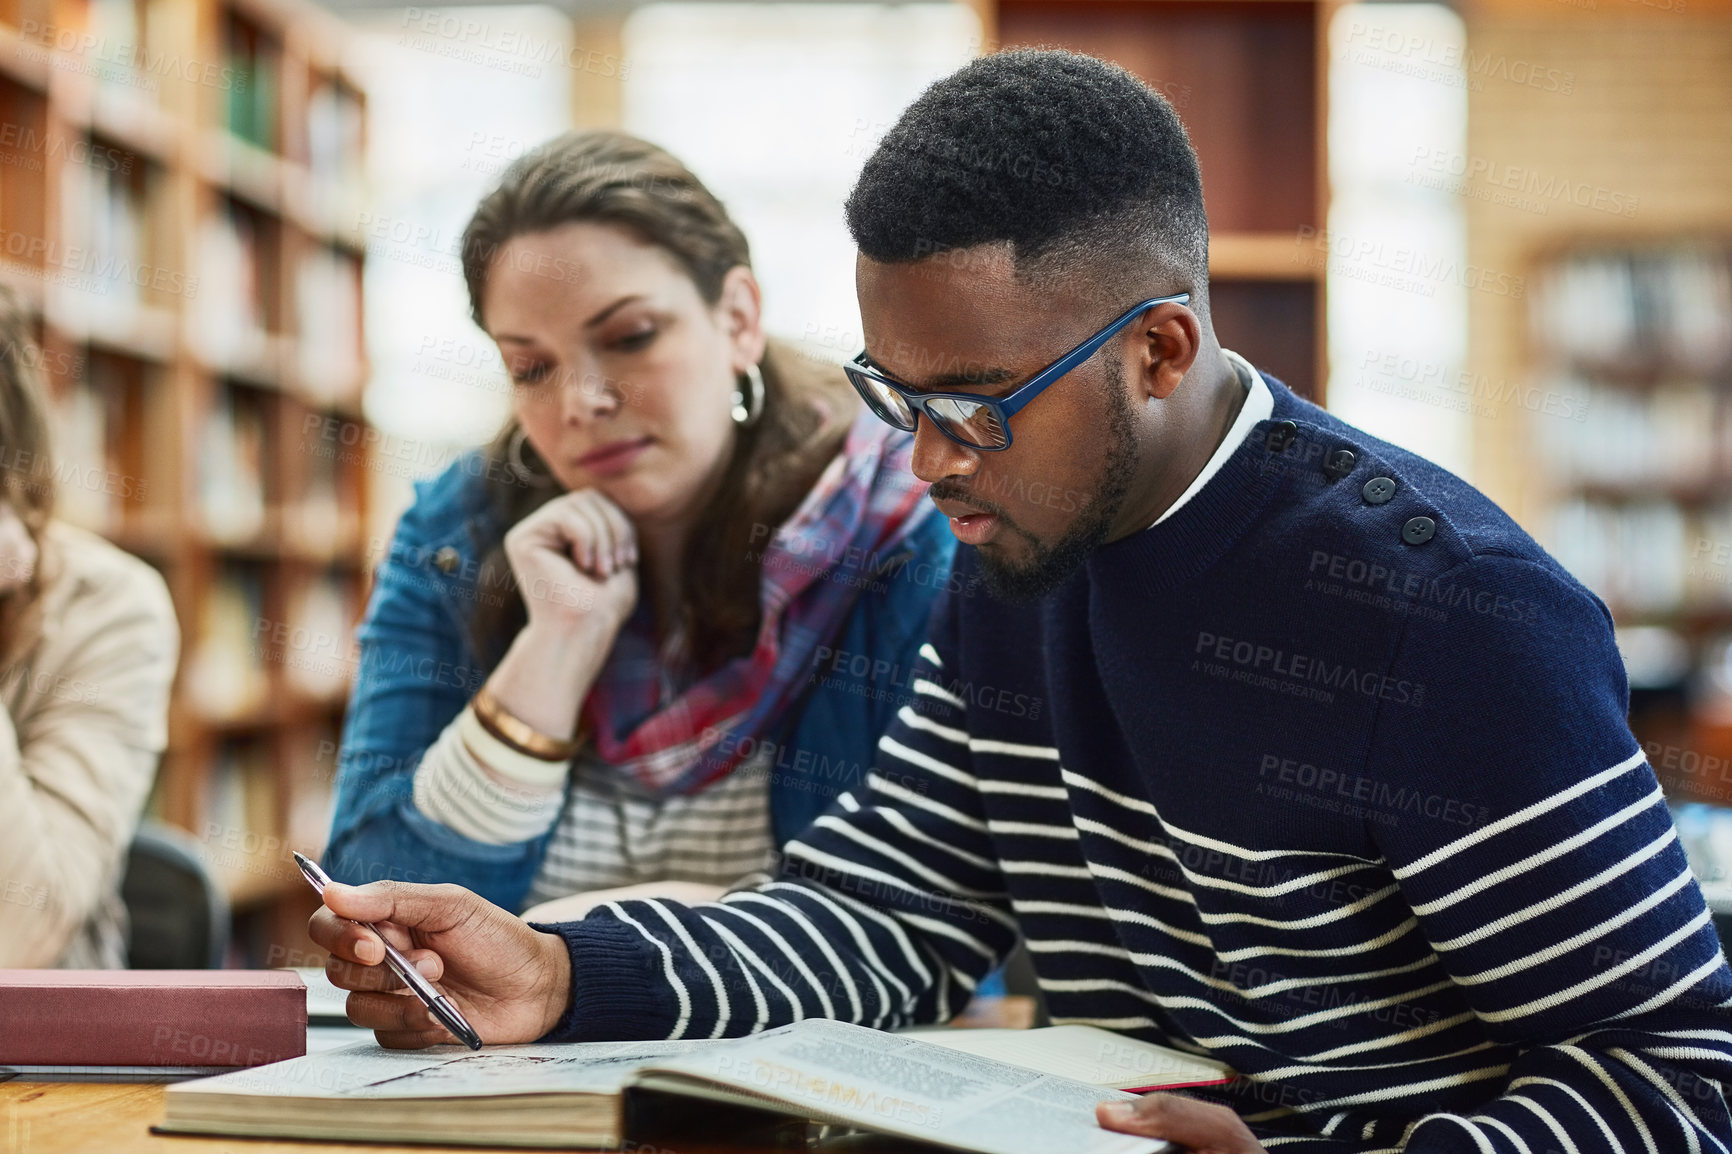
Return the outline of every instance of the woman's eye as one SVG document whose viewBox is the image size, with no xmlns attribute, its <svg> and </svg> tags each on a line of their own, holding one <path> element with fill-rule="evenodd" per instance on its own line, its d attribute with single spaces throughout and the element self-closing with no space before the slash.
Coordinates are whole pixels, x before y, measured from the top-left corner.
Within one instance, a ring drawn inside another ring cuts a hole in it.
<svg viewBox="0 0 1732 1154">
<path fill-rule="evenodd" d="M 526 386 L 537 384 L 546 379 L 550 372 L 549 366 L 543 363 L 517 367 L 513 369 L 512 378 L 515 384 Z"/>
<path fill-rule="evenodd" d="M 648 346 L 657 337 L 657 330 L 653 328 L 648 328 L 630 333 L 616 339 L 613 343 L 614 348 L 620 351 L 629 352 L 638 351 Z"/>
</svg>

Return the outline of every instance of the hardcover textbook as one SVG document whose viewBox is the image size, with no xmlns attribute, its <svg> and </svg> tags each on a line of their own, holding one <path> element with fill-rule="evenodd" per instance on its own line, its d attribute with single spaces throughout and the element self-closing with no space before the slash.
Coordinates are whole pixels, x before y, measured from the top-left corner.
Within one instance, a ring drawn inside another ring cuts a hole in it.
<svg viewBox="0 0 1732 1154">
<path fill-rule="evenodd" d="M 611 1147 L 675 1134 L 722 1137 L 794 1118 L 874 1131 L 981 1154 L 1151 1154 L 1170 1149 L 1167 1143 L 1100 1130 L 1094 1119 L 1094 1103 L 1133 1096 L 1100 1083 L 1103 1075 L 1147 1087 L 1218 1084 L 1233 1076 L 1220 1064 L 1080 1025 L 1033 1031 L 951 1031 L 964 1048 L 935 1044 L 953 1039 L 890 1033 L 815 1018 L 748 1037 L 717 1041 L 550 1044 L 394 1051 L 366 1042 L 281 1063 L 168 1087 L 163 1131 L 265 1137 L 539 1147 Z M 995 1059 L 994 1049 L 1026 1060 L 1039 1052 L 1038 1068 Z M 988 1034 L 1017 1035 L 994 1044 Z"/>
</svg>

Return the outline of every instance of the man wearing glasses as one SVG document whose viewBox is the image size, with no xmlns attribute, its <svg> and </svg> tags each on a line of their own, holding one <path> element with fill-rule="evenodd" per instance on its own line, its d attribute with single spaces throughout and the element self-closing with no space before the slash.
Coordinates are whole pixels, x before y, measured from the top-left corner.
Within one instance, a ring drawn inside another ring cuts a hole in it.
<svg viewBox="0 0 1732 1154">
<path fill-rule="evenodd" d="M 1732 1075 L 1732 979 L 1653 776 L 1625 723 L 1627 690 L 1606 609 L 1482 495 L 1436 466 L 1343 424 L 1218 345 L 1208 316 L 1207 229 L 1195 156 L 1170 105 L 1118 68 L 1061 52 L 1014 51 L 983 58 L 929 89 L 884 139 L 848 202 L 867 348 L 848 371 L 872 411 L 916 436 L 912 465 L 964 544 L 957 566 L 984 578 L 944 604 L 868 788 L 847 796 L 793 844 L 780 880 L 700 907 L 627 901 L 542 932 L 459 890 L 384 883 L 326 893 L 337 914 L 388 922 L 488 1041 L 724 1036 L 822 1013 L 885 1027 L 948 1018 L 1021 938 L 1055 1021 L 1087 1022 L 1223 1059 L 1242 1076 L 1212 1100 L 1155 1094 L 1101 1123 L 1218 1154 L 1258 1151 L 1726 1151 L 1732 1130 L 1721 1087 Z M 380 967 L 377 942 L 325 909 L 311 930 L 331 950 L 354 1017 L 391 1045 L 427 1045 L 447 1037 Z"/>
</svg>

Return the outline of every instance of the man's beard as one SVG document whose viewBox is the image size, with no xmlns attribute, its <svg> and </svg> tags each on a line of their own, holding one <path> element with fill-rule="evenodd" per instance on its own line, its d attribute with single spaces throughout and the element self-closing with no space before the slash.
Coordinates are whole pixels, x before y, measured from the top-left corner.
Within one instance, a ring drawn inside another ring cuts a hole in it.
<svg viewBox="0 0 1732 1154">
<path fill-rule="evenodd" d="M 1097 491 L 1062 538 L 1047 546 L 1005 518 L 1002 526 L 1023 538 L 1029 555 L 1019 563 L 1008 564 L 987 547 L 977 550 L 984 582 L 991 595 L 1004 602 L 1025 603 L 1040 599 L 1066 581 L 1106 539 L 1129 492 L 1136 469 L 1135 414 L 1124 391 L 1122 373 L 1116 361 L 1109 359 L 1106 386 L 1109 404 L 1105 468 Z M 956 493 L 950 494 L 966 500 L 966 494 Z"/>
</svg>

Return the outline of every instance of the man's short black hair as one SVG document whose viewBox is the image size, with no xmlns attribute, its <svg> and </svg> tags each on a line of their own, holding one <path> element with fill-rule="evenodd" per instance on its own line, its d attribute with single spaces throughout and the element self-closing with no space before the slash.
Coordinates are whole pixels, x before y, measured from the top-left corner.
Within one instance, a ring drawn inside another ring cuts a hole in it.
<svg viewBox="0 0 1732 1154">
<path fill-rule="evenodd" d="M 846 205 L 847 223 L 862 254 L 882 263 L 911 262 L 946 250 L 1009 242 L 1019 274 L 1046 270 L 1096 281 L 1103 292 L 1192 291 L 1195 305 L 1206 292 L 1208 240 L 1198 161 L 1183 126 L 1168 100 L 1117 65 L 1062 49 L 1013 49 L 982 57 L 932 85 L 910 105 L 867 161 Z"/>
</svg>

